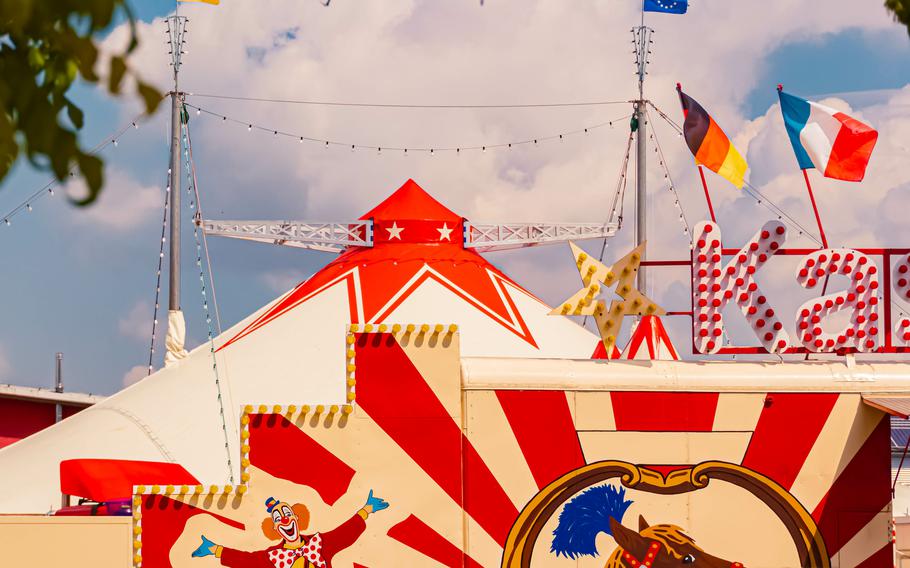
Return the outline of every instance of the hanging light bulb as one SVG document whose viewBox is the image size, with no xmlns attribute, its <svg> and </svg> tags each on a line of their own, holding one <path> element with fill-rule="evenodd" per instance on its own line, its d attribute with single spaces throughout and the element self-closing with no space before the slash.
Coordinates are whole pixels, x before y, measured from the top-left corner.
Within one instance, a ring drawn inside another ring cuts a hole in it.
<svg viewBox="0 0 910 568">
<path fill-rule="evenodd" d="M 201 115 L 201 109 L 197 107 L 196 110 L 196 114 L 197 116 Z"/>
<path fill-rule="evenodd" d="M 8 218 L 6 219 L 4 219 L 4 223 L 8 226 L 12 225 L 11 224 Z"/>
<path fill-rule="evenodd" d="M 248 126 L 248 132 L 252 130 L 252 126 L 250 123 Z"/>
<path fill-rule="evenodd" d="M 33 211 L 32 206 L 29 202 L 27 205 L 26 203 L 26 207 L 29 212 Z"/>
</svg>

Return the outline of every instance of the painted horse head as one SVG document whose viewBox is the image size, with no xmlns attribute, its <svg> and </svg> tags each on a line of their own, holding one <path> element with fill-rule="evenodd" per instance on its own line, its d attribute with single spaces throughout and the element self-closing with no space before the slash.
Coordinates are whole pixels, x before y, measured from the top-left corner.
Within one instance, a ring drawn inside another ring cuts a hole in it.
<svg viewBox="0 0 910 568">
<path fill-rule="evenodd" d="M 612 536 L 618 545 L 606 561 L 605 568 L 742 568 L 743 564 L 722 559 L 707 553 L 695 544 L 694 539 L 685 534 L 680 527 L 668 524 L 649 525 L 640 515 L 638 532 L 623 526 L 621 521 L 632 501 L 625 499 L 625 489 L 606 485 L 591 488 L 581 493 L 566 504 L 560 516 L 551 547 L 551 552 L 573 559 L 583 555 L 597 556 L 596 538 L 600 531 Z"/>
</svg>

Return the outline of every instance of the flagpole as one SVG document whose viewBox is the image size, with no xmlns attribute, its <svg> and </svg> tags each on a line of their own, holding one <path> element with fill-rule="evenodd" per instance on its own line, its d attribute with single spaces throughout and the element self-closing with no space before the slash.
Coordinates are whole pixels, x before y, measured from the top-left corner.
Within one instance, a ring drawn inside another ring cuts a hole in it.
<svg viewBox="0 0 910 568">
<path fill-rule="evenodd" d="M 706 182 L 706 178 L 703 171 L 703 166 L 699 164 L 697 168 L 699 172 L 701 181 L 706 199 L 708 209 L 712 222 L 716 223 L 716 218 L 710 196 L 708 187 Z"/>
<path fill-rule="evenodd" d="M 823 248 L 829 248 L 827 239 L 824 230 L 817 205 L 808 175 L 807 168 L 801 168 L 801 169 L 807 190 L 818 227 Z M 777 89 L 779 96 L 783 89 L 783 85 L 778 83 Z"/>
<path fill-rule="evenodd" d="M 817 223 L 819 229 L 823 247 L 827 249 L 828 248 L 828 242 L 823 227 L 819 212 L 814 195 L 807 172 L 807 169 L 801 169 L 808 192 L 813 210 Z"/>
<path fill-rule="evenodd" d="M 705 176 L 703 170 L 703 166 L 698 163 L 697 167 L 704 192 L 708 209 L 712 222 L 716 223 L 717 222 Z M 686 113 L 682 97 L 681 83 L 677 82 L 676 86 L 682 109 L 685 117 Z"/>
</svg>

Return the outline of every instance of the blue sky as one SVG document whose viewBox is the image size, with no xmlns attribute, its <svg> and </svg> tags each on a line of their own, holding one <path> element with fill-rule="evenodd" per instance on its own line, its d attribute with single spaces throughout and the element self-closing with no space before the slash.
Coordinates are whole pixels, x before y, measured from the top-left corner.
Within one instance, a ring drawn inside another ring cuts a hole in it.
<svg viewBox="0 0 910 568">
<path fill-rule="evenodd" d="M 604 1 L 590 15 L 552 2 L 487 2 L 483 9 L 470 2 L 404 2 L 392 9 L 373 3 L 358 11 L 339 0 L 326 9 L 303 1 L 277 1 L 261 14 L 230 0 L 219 7 L 187 6 L 191 21 L 184 86 L 190 91 L 261 96 L 390 102 L 516 102 L 627 98 L 635 89 L 625 46 L 635 10 Z M 121 388 L 125 373 L 146 363 L 168 153 L 166 103 L 158 113 L 104 152 L 110 183 L 99 205 L 83 211 L 70 205 L 60 191 L 0 227 L 0 256 L 5 264 L 0 281 L 0 382 L 37 386 L 52 386 L 54 352 L 65 352 L 65 379 L 69 390 L 109 393 Z M 354 219 L 410 176 L 456 210 L 479 220 L 529 220 L 554 215 L 575 220 L 601 220 L 597 208 L 553 208 L 553 179 L 573 179 L 582 195 L 602 195 L 614 182 L 624 133 L 622 127 L 585 142 L 518 152 L 492 163 L 492 157 L 387 158 L 291 146 L 191 115 L 206 217 Z M 821 97 L 834 94 L 857 109 L 876 104 L 883 121 L 890 96 L 910 82 L 910 38 L 876 3 L 866 19 L 846 15 L 781 31 L 777 20 L 756 21 L 753 35 L 708 38 L 703 48 L 686 44 L 694 29 L 711 28 L 713 18 L 749 17 L 727 2 L 700 1 L 687 16 L 654 16 L 651 22 L 658 31 L 651 77 L 655 101 L 674 112 L 672 82 L 683 79 L 732 135 L 746 139 L 762 129 L 779 81 L 796 94 Z M 514 112 L 420 113 L 303 109 L 191 98 L 191 102 L 233 116 L 338 139 L 426 144 L 516 139 L 594 123 L 623 113 L 605 109 L 524 114 Z M 211 247 L 222 319 L 233 324 L 324 264 L 329 255 L 212 239 Z M 544 267 L 566 252 L 541 249 L 491 257 L 533 291 L 554 302 L 575 284 L 570 264 L 553 279 Z M 130 97 L 115 100 L 93 89 L 81 86 L 76 94 L 88 117 L 81 139 L 90 146 L 129 121 L 138 108 Z M 167 91 L 165 33 L 159 20 L 174 4 L 156 1 L 137 4 L 144 41 L 134 64 Z M 206 336 L 189 227 L 185 228 L 183 304 L 192 346 Z M 10 211 L 48 178 L 21 162 L 0 186 L 0 212 Z M 700 220 L 704 212 L 684 150 L 665 129 L 657 131 L 667 139 L 689 217 Z M 670 255 L 686 252 L 674 222 L 656 223 L 656 242 Z M 886 179 L 868 191 L 876 199 L 898 195 L 904 178 Z M 844 238 L 881 239 L 847 218 Z M 732 214 L 744 206 L 739 198 L 722 195 L 718 206 Z M 782 17 L 798 17 L 799 8 L 782 3 Z M 841 204 L 826 196 L 832 218 Z M 749 157 L 756 170 L 764 159 Z M 848 12 L 848 1 L 832 3 Z M 661 291 L 673 298 L 671 284 Z"/>
</svg>

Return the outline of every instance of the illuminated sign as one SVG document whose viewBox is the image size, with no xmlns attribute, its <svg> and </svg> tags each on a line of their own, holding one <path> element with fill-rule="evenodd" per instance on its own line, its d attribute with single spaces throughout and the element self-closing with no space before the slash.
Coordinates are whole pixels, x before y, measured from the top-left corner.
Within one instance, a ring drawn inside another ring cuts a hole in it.
<svg viewBox="0 0 910 568">
<path fill-rule="evenodd" d="M 882 348 L 885 332 L 880 308 L 882 304 L 880 275 L 887 270 L 891 249 L 880 249 L 886 261 L 886 270 L 881 271 L 870 255 L 856 249 L 789 250 L 788 254 L 800 253 L 802 258 L 795 272 L 795 280 L 807 290 L 820 290 L 821 294 L 798 307 L 794 320 L 797 335 L 791 338 L 769 296 L 762 291 L 755 276 L 773 255 L 783 253 L 787 229 L 780 221 L 770 221 L 744 246 L 725 262 L 721 233 L 716 223 L 702 222 L 695 228 L 692 253 L 693 346 L 698 353 L 722 353 L 724 335 L 724 308 L 734 303 L 742 313 L 766 352 L 782 352 L 801 347 L 812 352 L 869 352 Z M 892 286 L 899 298 L 910 298 L 910 256 L 902 254 L 893 269 Z M 910 318 L 903 317 L 894 323 L 894 335 L 904 341 L 910 340 Z M 849 279 L 845 290 L 828 292 L 828 282 L 833 275 Z M 841 322 L 838 329 L 831 329 Z"/>
</svg>

